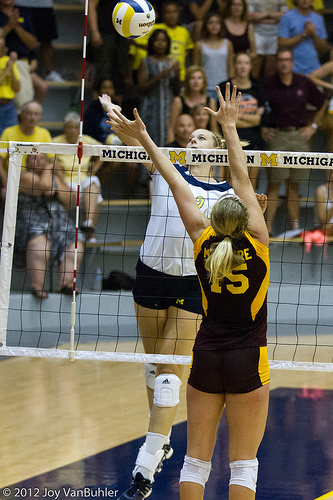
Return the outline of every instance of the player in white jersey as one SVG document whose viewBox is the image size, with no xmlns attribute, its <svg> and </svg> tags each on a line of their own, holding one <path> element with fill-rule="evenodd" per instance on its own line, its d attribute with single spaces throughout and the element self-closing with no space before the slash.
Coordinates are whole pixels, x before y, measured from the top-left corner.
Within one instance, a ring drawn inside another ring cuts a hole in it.
<svg viewBox="0 0 333 500">
<path fill-rule="evenodd" d="M 151 191 L 152 195 L 151 216 L 147 228 L 144 242 L 140 251 L 140 259 L 146 265 L 160 272 L 175 276 L 183 276 L 196 275 L 193 257 L 193 245 L 180 218 L 177 206 L 168 185 L 156 169 L 152 175 Z M 204 212 L 210 208 L 224 194 L 234 193 L 231 187 L 227 182 L 217 182 L 211 177 L 208 182 L 194 177 L 186 167 L 175 163 L 175 167 L 188 182 L 191 190 L 200 208 Z"/>
<path fill-rule="evenodd" d="M 189 355 L 192 348 L 201 316 L 201 291 L 194 264 L 193 253 L 193 245 L 185 229 L 169 187 L 160 174 L 150 164 L 146 166 L 152 175 L 152 201 L 151 214 L 136 270 L 136 281 L 133 293 L 139 330 L 146 353 L 162 354 Z M 170 457 L 173 451 L 170 445 L 170 434 L 179 401 L 179 390 L 185 365 L 160 364 L 156 366 L 149 364 L 145 366 L 147 390 L 150 410 L 150 419 L 146 441 L 140 449 L 132 474 L 133 482 L 120 499 L 144 499 L 150 495 L 155 474 L 161 470 L 163 460 Z M 209 210 L 220 197 L 235 192 L 227 182 L 217 182 L 212 176 L 212 167 L 207 164 L 184 166 L 174 165 L 187 181 L 202 211 Z M 198 129 L 191 133 L 187 148 L 214 149 L 225 146 L 222 138 L 205 129 Z M 112 105 L 109 96 L 104 95 L 99 99 L 112 120 L 114 108 L 120 110 L 119 106 Z M 119 138 L 127 145 L 140 147 L 140 143 L 135 139 L 120 134 Z"/>
</svg>

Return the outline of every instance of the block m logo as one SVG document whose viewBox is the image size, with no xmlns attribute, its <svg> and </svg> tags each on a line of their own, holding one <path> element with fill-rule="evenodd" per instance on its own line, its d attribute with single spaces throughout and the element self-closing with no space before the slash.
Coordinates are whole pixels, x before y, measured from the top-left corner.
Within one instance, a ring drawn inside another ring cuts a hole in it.
<svg viewBox="0 0 333 500">
<path fill-rule="evenodd" d="M 273 166 L 277 166 L 277 156 L 279 156 L 275 153 L 274 153 L 269 156 L 265 153 L 260 153 L 260 165 L 263 166 L 268 165 Z"/>
<path fill-rule="evenodd" d="M 178 154 L 174 151 L 170 151 L 169 154 L 169 158 L 172 163 L 178 163 L 185 164 L 186 162 L 186 153 L 187 152 L 183 151 Z"/>
</svg>

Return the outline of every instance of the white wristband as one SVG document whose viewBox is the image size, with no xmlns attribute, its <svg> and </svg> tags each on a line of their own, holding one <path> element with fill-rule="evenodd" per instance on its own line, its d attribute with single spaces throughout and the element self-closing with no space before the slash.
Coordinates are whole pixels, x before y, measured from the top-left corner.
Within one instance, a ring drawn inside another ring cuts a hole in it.
<svg viewBox="0 0 333 500">
<path fill-rule="evenodd" d="M 316 123 L 312 123 L 311 126 L 314 130 L 317 130 L 318 129 L 318 125 Z"/>
</svg>

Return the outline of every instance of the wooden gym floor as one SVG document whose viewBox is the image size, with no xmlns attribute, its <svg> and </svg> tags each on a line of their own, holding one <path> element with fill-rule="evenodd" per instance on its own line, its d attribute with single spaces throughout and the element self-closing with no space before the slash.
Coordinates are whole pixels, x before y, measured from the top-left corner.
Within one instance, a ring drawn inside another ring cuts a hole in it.
<svg viewBox="0 0 333 500">
<path fill-rule="evenodd" d="M 148 409 L 145 392 L 143 365 L 135 363 L 113 363 L 109 362 L 34 358 L 2 358 L 0 365 L 1 392 L 0 479 L 0 499 L 13 498 L 57 498 L 62 499 L 74 497 L 117 498 L 128 485 L 137 452 L 147 428 Z M 267 430 L 258 455 L 260 463 L 257 496 L 257 500 L 308 500 L 333 498 L 333 373 L 327 373 L 271 370 L 271 400 Z M 178 479 L 186 444 L 185 378 L 182 387 L 181 401 L 172 437 L 174 456 L 166 463 L 160 476 L 156 478 L 151 500 L 176 500 L 178 496 Z M 226 435 L 227 429 L 226 421 L 221 420 L 211 476 L 206 488 L 205 500 L 227 499 L 228 467 Z"/>
</svg>

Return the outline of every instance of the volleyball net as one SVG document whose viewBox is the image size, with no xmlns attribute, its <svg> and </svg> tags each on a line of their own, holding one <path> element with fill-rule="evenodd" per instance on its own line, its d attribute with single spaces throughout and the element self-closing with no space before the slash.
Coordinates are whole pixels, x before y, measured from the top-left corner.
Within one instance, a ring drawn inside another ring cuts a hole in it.
<svg viewBox="0 0 333 500">
<path fill-rule="evenodd" d="M 57 269 L 48 266 L 46 270 L 46 285 L 50 293 L 46 300 L 38 300 L 30 294 L 31 278 L 25 266 L 17 267 L 15 242 L 17 206 L 21 171 L 27 155 L 47 154 L 56 166 L 57 155 L 68 155 L 73 163 L 73 173 L 78 145 L 46 143 L 12 143 L 0 145 L 0 153 L 8 154 L 8 181 L 3 223 L 0 271 L 0 356 L 24 356 L 49 357 L 177 364 L 190 364 L 191 356 L 145 354 L 137 326 L 132 293 L 121 286 L 102 289 L 101 278 L 107 280 L 109 273 L 134 276 L 135 266 L 150 214 L 149 199 L 133 200 L 105 200 L 101 206 L 95 242 L 84 242 L 82 260 L 75 277 L 80 293 L 72 296 L 56 293 Z M 261 174 L 267 168 L 311 168 L 310 182 L 301 184 L 301 209 L 302 217 L 300 231 L 292 233 L 288 230 L 288 220 L 284 213 L 279 214 L 282 230 L 280 236 L 270 239 L 271 276 L 268 297 L 268 349 L 271 368 L 323 371 L 333 371 L 333 265 L 332 238 L 316 239 L 313 230 L 316 226 L 314 192 L 317 185 L 325 183 L 326 171 L 333 168 L 333 156 L 326 153 L 310 153 L 259 151 L 244 151 L 249 168 L 258 166 Z M 118 162 L 139 164 L 151 162 L 143 148 L 120 146 L 107 146 L 83 145 L 83 157 L 97 157 L 104 162 Z M 208 163 L 217 169 L 228 165 L 228 150 L 201 150 L 160 148 L 173 163 L 190 165 Z M 80 224 L 77 216 L 75 223 L 77 232 Z"/>
</svg>

